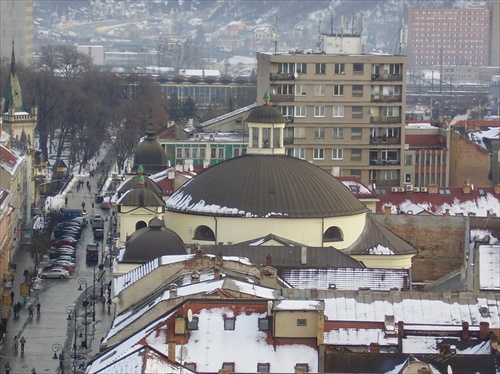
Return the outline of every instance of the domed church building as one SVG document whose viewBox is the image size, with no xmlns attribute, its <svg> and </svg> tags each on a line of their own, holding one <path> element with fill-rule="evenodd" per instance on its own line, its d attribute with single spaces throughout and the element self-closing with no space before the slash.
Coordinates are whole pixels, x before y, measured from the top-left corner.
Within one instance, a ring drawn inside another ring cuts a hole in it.
<svg viewBox="0 0 500 374">
<path fill-rule="evenodd" d="M 151 123 L 147 129 L 145 138 L 140 142 L 135 152 L 134 159 L 133 172 L 136 172 L 139 166 L 142 165 L 144 173 L 148 175 L 163 171 L 168 168 L 168 162 L 166 154 L 162 146 L 157 140 L 156 133 Z"/>
<path fill-rule="evenodd" d="M 269 105 L 269 98 L 265 97 L 265 104 L 252 110 L 247 118 L 249 133 L 249 145 L 246 155 L 227 160 L 203 171 L 178 189 L 166 202 L 165 220 L 166 226 L 176 232 L 185 243 L 230 245 L 255 240 L 257 246 L 259 239 L 271 235 L 311 247 L 331 247 L 348 252 L 353 257 L 358 253 L 371 254 L 368 248 L 358 248 L 355 243 L 364 242 L 366 246 L 367 209 L 346 186 L 329 173 L 306 161 L 285 154 L 284 141 L 285 119 L 277 109 Z M 406 247 L 403 262 L 396 267 L 408 268 L 416 251 Z M 369 256 L 363 256 L 363 262 L 370 268 Z M 381 267 L 379 262 L 375 267 Z"/>
</svg>

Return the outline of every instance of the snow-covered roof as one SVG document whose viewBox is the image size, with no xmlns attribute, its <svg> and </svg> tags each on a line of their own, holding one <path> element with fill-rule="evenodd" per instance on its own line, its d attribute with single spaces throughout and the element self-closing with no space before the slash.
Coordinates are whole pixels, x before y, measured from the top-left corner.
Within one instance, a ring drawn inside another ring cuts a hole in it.
<svg viewBox="0 0 500 374">
<path fill-rule="evenodd" d="M 500 242 L 493 245 L 480 245 L 478 250 L 479 256 L 479 289 L 485 291 L 500 291 Z"/>
<path fill-rule="evenodd" d="M 10 175 L 14 176 L 18 171 L 20 166 L 25 159 L 22 157 L 12 149 L 8 149 L 2 145 L 0 145 L 0 166 L 7 171 Z"/>
<path fill-rule="evenodd" d="M 418 329 L 424 329 L 427 325 L 431 332 L 441 325 L 448 329 L 453 326 L 461 328 L 463 321 L 468 322 L 471 327 L 478 326 L 480 322 L 489 322 L 490 329 L 500 328 L 500 299 L 491 294 L 453 294 L 433 295 L 422 293 L 401 292 L 391 293 L 370 293 L 361 298 L 356 291 L 338 291 L 335 296 L 325 300 L 325 319 L 335 321 L 379 322 L 383 323 L 387 315 L 394 316 L 395 321 L 404 321 L 405 327 L 412 324 L 419 325 Z M 487 307 L 489 311 L 488 316 L 481 312 L 482 307 Z"/>
</svg>

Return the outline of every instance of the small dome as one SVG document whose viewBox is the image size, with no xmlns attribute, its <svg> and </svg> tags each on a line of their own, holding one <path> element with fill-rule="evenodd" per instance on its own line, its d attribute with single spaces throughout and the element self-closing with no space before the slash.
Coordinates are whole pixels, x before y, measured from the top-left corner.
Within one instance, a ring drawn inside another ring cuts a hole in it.
<svg viewBox="0 0 500 374">
<path fill-rule="evenodd" d="M 121 185 L 118 187 L 117 191 L 120 195 L 130 190 L 139 188 L 139 175 L 135 175 L 127 180 Z M 163 195 L 162 189 L 152 180 L 146 176 L 145 178 L 143 175 L 144 181 L 144 188 L 152 191 L 159 195 Z"/>
<path fill-rule="evenodd" d="M 276 123 L 286 123 L 286 119 L 283 116 L 278 109 L 269 105 L 263 105 L 255 108 L 251 110 L 245 122 L 263 123 L 267 123 L 271 124 Z"/>
<path fill-rule="evenodd" d="M 157 140 L 157 137 L 151 124 L 146 132 L 146 137 L 138 146 L 135 153 L 133 170 L 137 170 L 141 164 L 144 169 L 144 173 L 149 174 L 153 174 L 165 170 L 168 166 L 168 161 L 164 150 Z"/>
<path fill-rule="evenodd" d="M 117 204 L 123 206 L 164 206 L 165 202 L 159 195 L 152 191 L 146 188 L 136 188 L 128 191 L 118 200 Z"/>
<path fill-rule="evenodd" d="M 125 244 L 125 251 L 122 260 L 125 263 L 145 263 L 165 255 L 183 255 L 187 253 L 182 239 L 173 231 L 166 228 L 162 220 L 156 217 L 150 220 L 149 225 L 134 232 Z"/>
</svg>

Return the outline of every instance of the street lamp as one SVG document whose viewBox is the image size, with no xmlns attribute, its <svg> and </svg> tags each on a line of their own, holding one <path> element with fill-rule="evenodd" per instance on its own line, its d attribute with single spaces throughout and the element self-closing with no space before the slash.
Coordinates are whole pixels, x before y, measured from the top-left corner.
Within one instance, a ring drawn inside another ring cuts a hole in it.
<svg viewBox="0 0 500 374">
<path fill-rule="evenodd" d="M 62 373 L 64 374 L 64 364 L 63 366 L 64 358 L 64 353 L 63 348 L 61 344 L 56 343 L 52 345 L 52 349 L 54 353 L 53 357 L 51 358 L 55 359 L 59 359 L 59 368 L 60 368 Z M 57 353 L 60 352 L 59 354 Z"/>
<path fill-rule="evenodd" d="M 85 284 L 85 295 L 83 303 L 85 313 L 84 320 L 84 328 L 85 338 L 83 342 L 82 340 L 82 346 L 83 348 L 87 348 L 87 327 L 88 323 L 87 318 L 87 309 L 88 305 L 87 292 L 87 288 L 88 288 L 86 279 L 84 278 L 79 278 L 78 280 L 79 286 L 78 290 L 82 292 L 82 284 Z"/>
</svg>

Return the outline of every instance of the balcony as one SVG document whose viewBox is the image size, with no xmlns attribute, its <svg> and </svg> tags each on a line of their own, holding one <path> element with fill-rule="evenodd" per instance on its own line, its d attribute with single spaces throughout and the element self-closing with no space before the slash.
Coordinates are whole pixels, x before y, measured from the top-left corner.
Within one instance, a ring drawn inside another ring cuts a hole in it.
<svg viewBox="0 0 500 374">
<path fill-rule="evenodd" d="M 271 94 L 271 100 L 273 103 L 280 102 L 293 102 L 294 100 L 294 95 L 277 94 L 273 94 L 272 96 Z"/>
<path fill-rule="evenodd" d="M 402 74 L 372 74 L 371 76 L 371 80 L 374 81 L 402 81 Z"/>
<path fill-rule="evenodd" d="M 371 95 L 371 102 L 401 102 L 402 100 L 402 95 Z"/>
<path fill-rule="evenodd" d="M 370 165 L 378 165 L 391 166 L 395 166 L 400 165 L 400 160 L 385 160 L 371 159 L 370 161 Z"/>
<path fill-rule="evenodd" d="M 401 123 L 401 116 L 394 117 L 374 116 L 372 117 L 370 117 L 370 123 L 373 124 L 396 124 Z"/>
<path fill-rule="evenodd" d="M 284 81 L 294 80 L 295 78 L 293 73 L 270 73 L 270 80 L 273 81 L 285 80 Z"/>
<path fill-rule="evenodd" d="M 398 137 L 370 137 L 370 144 L 391 145 L 397 145 L 401 144 L 401 139 Z"/>
</svg>

